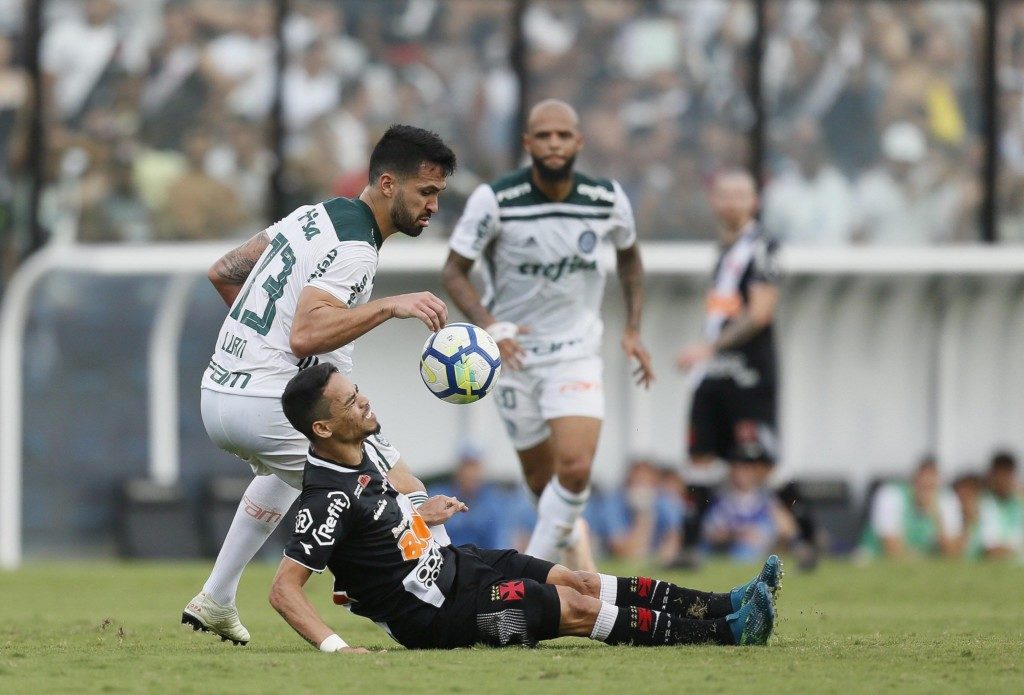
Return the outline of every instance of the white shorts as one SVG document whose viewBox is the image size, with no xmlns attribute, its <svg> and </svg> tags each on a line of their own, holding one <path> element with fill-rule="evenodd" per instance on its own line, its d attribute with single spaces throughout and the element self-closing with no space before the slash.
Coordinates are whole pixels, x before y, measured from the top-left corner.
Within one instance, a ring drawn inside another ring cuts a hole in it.
<svg viewBox="0 0 1024 695">
<path fill-rule="evenodd" d="M 219 392 L 203 388 L 201 392 L 201 412 L 204 425 L 211 440 L 220 448 L 248 462 L 256 475 L 275 475 L 292 487 L 301 490 L 303 473 L 310 442 L 288 422 L 278 398 L 249 396 Z M 388 441 L 379 435 L 372 435 L 367 442 L 376 447 L 390 469 L 399 461 L 401 455 Z"/>
<path fill-rule="evenodd" d="M 520 450 L 531 448 L 550 437 L 549 419 L 576 415 L 604 419 L 603 362 L 598 355 L 526 368 L 519 371 L 506 370 L 501 373 L 495 391 L 495 399 L 515 449 Z"/>
</svg>

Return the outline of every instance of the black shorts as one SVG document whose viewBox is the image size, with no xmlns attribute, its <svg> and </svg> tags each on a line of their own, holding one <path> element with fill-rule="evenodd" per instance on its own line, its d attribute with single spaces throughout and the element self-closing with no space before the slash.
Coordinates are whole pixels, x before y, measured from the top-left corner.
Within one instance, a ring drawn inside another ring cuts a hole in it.
<svg viewBox="0 0 1024 695">
<path fill-rule="evenodd" d="M 741 388 L 730 378 L 711 379 L 705 378 L 694 393 L 690 416 L 688 451 L 693 456 L 712 454 L 727 461 L 746 460 L 774 462 L 777 455 L 776 389 L 770 386 L 759 386 L 755 388 Z"/>
<path fill-rule="evenodd" d="M 409 620 L 389 621 L 388 625 L 394 638 L 409 649 L 448 649 L 483 644 L 502 646 L 518 644 L 532 646 L 539 641 L 557 637 L 560 617 L 560 603 L 555 585 L 545 584 L 547 575 L 555 564 L 510 550 L 480 549 L 472 545 L 449 547 L 456 565 L 455 579 L 440 609 L 429 608 L 429 612 Z"/>
</svg>

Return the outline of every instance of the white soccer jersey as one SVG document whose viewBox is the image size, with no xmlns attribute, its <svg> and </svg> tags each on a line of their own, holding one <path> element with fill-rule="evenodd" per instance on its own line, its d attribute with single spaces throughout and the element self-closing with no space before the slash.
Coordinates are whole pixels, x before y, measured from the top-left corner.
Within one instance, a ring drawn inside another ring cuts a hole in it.
<svg viewBox="0 0 1024 695">
<path fill-rule="evenodd" d="M 498 320 L 512 322 L 530 329 L 518 339 L 526 351 L 526 366 L 598 354 L 603 326 L 600 311 L 606 274 L 598 259 L 601 243 L 612 243 L 616 249 L 627 249 L 637 241 L 632 208 L 621 186 L 615 181 L 574 174 L 573 191 L 565 201 L 553 202 L 533 186 L 530 167 L 515 171 L 496 182 L 479 186 L 471 196 L 449 242 L 452 250 L 469 259 L 482 258 L 487 289 L 482 301 Z"/>
<path fill-rule="evenodd" d="M 332 352 L 300 360 L 291 353 L 290 332 L 300 292 L 308 285 L 326 291 L 350 307 L 366 303 L 371 295 L 382 237 L 368 206 L 358 199 L 335 198 L 326 202 L 299 208 L 267 230 L 271 244 L 260 257 L 223 323 L 216 348 L 202 382 L 203 388 L 243 395 L 279 397 L 288 381 L 301 368 L 319 361 L 330 361 L 345 374 L 351 373 L 353 343 Z"/>
</svg>

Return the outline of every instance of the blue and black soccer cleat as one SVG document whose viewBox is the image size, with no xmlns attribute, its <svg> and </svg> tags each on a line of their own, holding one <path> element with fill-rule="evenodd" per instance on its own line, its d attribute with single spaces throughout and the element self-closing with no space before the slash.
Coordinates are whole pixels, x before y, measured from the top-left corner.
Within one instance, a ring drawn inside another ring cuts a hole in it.
<svg viewBox="0 0 1024 695">
<path fill-rule="evenodd" d="M 778 555 L 772 554 L 767 559 L 759 574 L 749 582 L 734 588 L 730 591 L 733 611 L 737 611 L 748 603 L 755 594 L 757 582 L 764 582 L 773 600 L 781 585 L 782 578 L 784 573 L 782 563 Z"/>
<path fill-rule="evenodd" d="M 773 601 L 766 584 L 762 581 L 758 581 L 755 585 L 752 597 L 742 608 L 726 617 L 728 623 L 732 631 L 735 644 L 740 645 L 766 645 L 773 629 L 775 617 L 775 611 Z"/>
</svg>

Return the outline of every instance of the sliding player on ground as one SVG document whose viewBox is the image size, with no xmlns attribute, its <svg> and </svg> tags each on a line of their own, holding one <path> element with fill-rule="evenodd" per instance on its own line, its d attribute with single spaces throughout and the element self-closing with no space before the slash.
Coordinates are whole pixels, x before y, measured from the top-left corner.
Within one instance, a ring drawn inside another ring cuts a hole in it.
<svg viewBox="0 0 1024 695">
<path fill-rule="evenodd" d="M 324 652 L 366 652 L 350 646 L 328 626 L 306 597 L 303 587 L 312 573 L 329 569 L 335 579 L 335 601 L 372 620 L 407 648 L 451 649 L 481 643 L 497 646 L 528 645 L 562 636 L 582 636 L 607 643 L 646 646 L 685 644 L 766 644 L 775 620 L 773 596 L 781 581 L 781 563 L 772 555 L 753 581 L 722 593 L 703 592 L 644 577 L 619 577 L 577 571 L 511 550 L 481 549 L 470 545 L 441 547 L 428 528 L 466 509 L 459 499 L 435 496 L 415 510 L 406 496 L 396 492 L 385 474 L 386 464 L 369 440 L 381 427 L 366 395 L 331 365 L 320 364 L 298 373 L 282 395 L 283 411 L 295 428 L 309 436 L 310 446 L 295 528 L 270 592 L 270 603 L 304 639 Z"/>
</svg>

